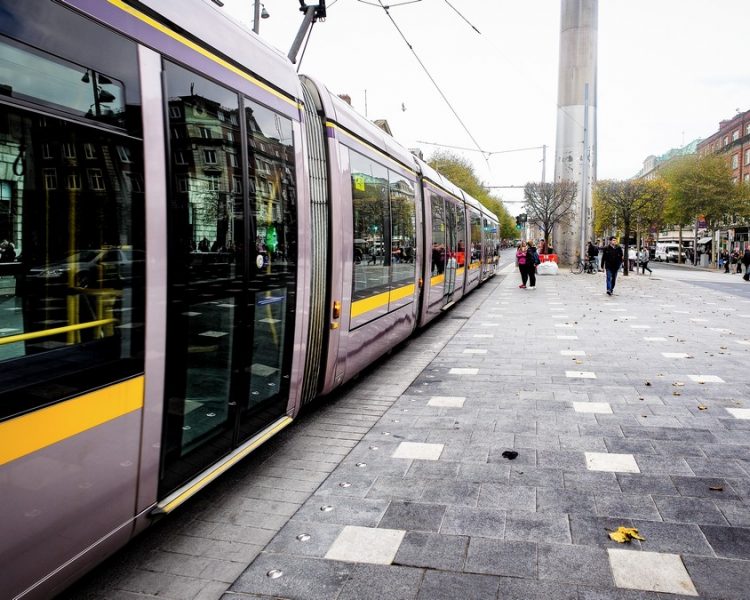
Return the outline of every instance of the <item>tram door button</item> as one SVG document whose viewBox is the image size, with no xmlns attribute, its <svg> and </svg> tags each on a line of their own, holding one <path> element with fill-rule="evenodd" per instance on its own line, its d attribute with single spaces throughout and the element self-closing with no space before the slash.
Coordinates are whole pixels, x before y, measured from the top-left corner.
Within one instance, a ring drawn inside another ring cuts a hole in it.
<svg viewBox="0 0 750 600">
<path fill-rule="evenodd" d="M 340 301 L 334 301 L 332 309 L 332 320 L 336 320 L 340 319 L 341 315 L 341 308 L 342 306 Z M 330 328 L 333 329 L 337 329 L 340 327 L 340 323 L 336 322 L 332 322 Z"/>
</svg>

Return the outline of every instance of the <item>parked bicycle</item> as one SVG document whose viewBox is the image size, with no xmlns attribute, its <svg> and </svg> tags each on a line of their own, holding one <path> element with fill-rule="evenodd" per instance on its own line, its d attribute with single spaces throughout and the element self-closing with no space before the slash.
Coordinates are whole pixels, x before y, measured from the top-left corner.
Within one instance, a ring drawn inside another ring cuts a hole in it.
<svg viewBox="0 0 750 600">
<path fill-rule="evenodd" d="M 598 271 L 595 259 L 587 259 L 585 260 L 579 257 L 576 262 L 571 265 L 571 272 L 575 274 L 580 274 L 584 272 L 591 274 L 597 273 Z"/>
</svg>

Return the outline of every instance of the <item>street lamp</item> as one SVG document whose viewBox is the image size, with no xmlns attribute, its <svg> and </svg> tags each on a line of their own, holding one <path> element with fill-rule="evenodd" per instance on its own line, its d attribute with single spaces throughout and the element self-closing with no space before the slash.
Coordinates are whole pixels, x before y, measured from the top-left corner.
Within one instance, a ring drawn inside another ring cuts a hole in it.
<svg viewBox="0 0 750 600">
<path fill-rule="evenodd" d="M 260 19 L 266 19 L 270 17 L 270 13 L 266 9 L 264 5 L 258 0 L 254 0 L 254 19 L 253 30 L 257 35 L 259 32 Z"/>
</svg>

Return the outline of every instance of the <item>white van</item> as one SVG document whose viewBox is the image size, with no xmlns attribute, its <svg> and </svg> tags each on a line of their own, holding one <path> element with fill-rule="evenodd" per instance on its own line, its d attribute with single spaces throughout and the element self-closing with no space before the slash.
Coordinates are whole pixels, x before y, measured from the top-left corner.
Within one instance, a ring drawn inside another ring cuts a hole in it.
<svg viewBox="0 0 750 600">
<path fill-rule="evenodd" d="M 681 252 L 679 244 L 673 243 L 657 243 L 654 258 L 658 261 L 673 262 L 677 263 L 681 253 L 683 262 L 686 260 L 686 254 L 683 248 Z"/>
</svg>

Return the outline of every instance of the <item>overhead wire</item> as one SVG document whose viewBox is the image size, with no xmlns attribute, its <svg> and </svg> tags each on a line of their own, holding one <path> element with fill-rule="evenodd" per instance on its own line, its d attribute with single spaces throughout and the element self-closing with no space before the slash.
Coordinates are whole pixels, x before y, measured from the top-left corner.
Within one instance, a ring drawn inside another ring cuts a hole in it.
<svg viewBox="0 0 750 600">
<path fill-rule="evenodd" d="M 481 35 L 481 32 L 457 9 L 447 0 L 444 0 L 447 5 L 452 9 L 475 31 L 479 34 Z"/>
<path fill-rule="evenodd" d="M 390 13 L 389 8 L 384 5 L 382 0 L 378 0 L 379 5 L 385 12 L 391 22 L 418 62 L 422 69 L 433 84 L 457 120 L 469 137 L 479 151 L 483 153 L 484 160 L 487 164 L 488 169 L 490 169 L 489 163 L 480 145 L 474 137 L 439 85 L 404 34 Z"/>
</svg>

